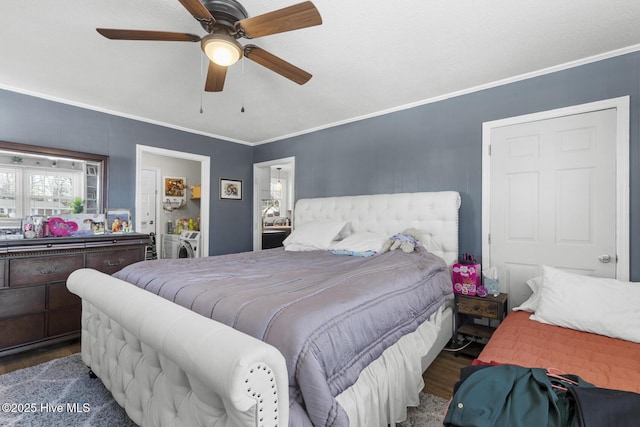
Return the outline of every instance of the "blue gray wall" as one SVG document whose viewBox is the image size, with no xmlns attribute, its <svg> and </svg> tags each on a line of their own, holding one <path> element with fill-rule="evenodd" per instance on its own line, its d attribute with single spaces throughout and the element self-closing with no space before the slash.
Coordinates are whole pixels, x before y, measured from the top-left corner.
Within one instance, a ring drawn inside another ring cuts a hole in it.
<svg viewBox="0 0 640 427">
<path fill-rule="evenodd" d="M 481 255 L 481 214 L 482 122 L 623 96 L 631 95 L 630 145 L 631 279 L 640 282 L 640 187 L 638 183 L 640 167 L 639 148 L 640 53 L 633 53 L 566 70 L 441 101 L 390 114 L 256 147 L 253 161 L 258 162 L 292 156 L 296 157 L 295 198 L 422 191 L 455 190 L 461 193 L 462 203 L 460 214 L 460 251 Z"/>
<path fill-rule="evenodd" d="M 135 207 L 135 180 L 136 144 L 188 152 L 211 157 L 210 255 L 251 250 L 252 208 L 251 197 L 246 197 L 241 201 L 219 200 L 217 182 L 220 177 L 243 180 L 244 195 L 252 195 L 252 147 L 228 142 L 138 121 L 11 92 L 0 90 L 0 140 L 100 154 L 109 156 L 109 181 L 108 206 L 119 208 Z"/>
<path fill-rule="evenodd" d="M 210 156 L 212 172 L 210 254 L 219 254 L 252 249 L 252 203 L 252 163 L 292 156 L 296 157 L 296 198 L 419 191 L 456 190 L 463 196 L 460 217 L 460 250 L 481 255 L 481 132 L 482 122 L 621 96 L 631 95 L 630 146 L 631 279 L 640 282 L 640 187 L 638 183 L 640 168 L 639 147 L 640 53 L 634 53 L 470 94 L 253 148 L 28 96 L 0 90 L 0 140 L 105 154 L 110 156 L 109 205 L 115 207 L 134 207 L 135 145 L 140 144 L 189 152 Z M 243 179 L 244 201 L 222 201 L 218 199 L 217 179 L 221 177 Z"/>
</svg>

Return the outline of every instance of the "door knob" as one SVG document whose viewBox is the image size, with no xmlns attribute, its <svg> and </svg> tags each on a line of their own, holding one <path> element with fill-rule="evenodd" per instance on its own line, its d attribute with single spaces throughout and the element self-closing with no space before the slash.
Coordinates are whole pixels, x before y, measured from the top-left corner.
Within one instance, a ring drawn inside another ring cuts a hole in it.
<svg viewBox="0 0 640 427">
<path fill-rule="evenodd" d="M 605 254 L 598 257 L 599 261 L 603 263 L 608 263 L 611 261 L 611 257 L 612 256 Z"/>
</svg>

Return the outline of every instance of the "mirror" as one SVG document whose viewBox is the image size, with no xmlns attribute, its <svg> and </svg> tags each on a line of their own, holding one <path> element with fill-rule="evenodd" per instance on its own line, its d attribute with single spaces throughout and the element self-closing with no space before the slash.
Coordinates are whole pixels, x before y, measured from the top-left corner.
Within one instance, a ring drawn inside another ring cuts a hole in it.
<svg viewBox="0 0 640 427">
<path fill-rule="evenodd" d="M 22 219 L 29 216 L 55 216 L 74 213 L 103 213 L 106 205 L 108 156 L 10 142 L 0 141 L 0 227 L 7 228 L 19 226 Z"/>
</svg>

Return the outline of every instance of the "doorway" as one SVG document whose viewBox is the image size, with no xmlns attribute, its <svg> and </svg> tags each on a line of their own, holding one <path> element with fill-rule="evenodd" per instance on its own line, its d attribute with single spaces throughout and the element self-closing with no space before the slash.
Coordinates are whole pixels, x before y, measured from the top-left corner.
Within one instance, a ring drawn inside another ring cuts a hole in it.
<svg viewBox="0 0 640 427">
<path fill-rule="evenodd" d="M 157 196 L 158 192 L 157 188 L 159 180 L 160 171 L 156 168 L 144 168 L 141 170 L 140 187 L 140 192 L 138 193 L 140 198 L 140 210 L 138 216 L 140 219 L 140 226 L 136 228 L 139 232 L 147 234 L 153 233 L 157 236 Z"/>
<path fill-rule="evenodd" d="M 628 165 L 629 133 L 629 97 L 615 99 L 485 123 L 483 129 L 483 268 L 497 267 L 503 293 L 508 291 L 510 307 L 519 305 L 531 294 L 525 281 L 539 275 L 543 264 L 582 274 L 627 280 L 629 273 Z"/>
<path fill-rule="evenodd" d="M 254 218 L 253 247 L 254 251 L 262 250 L 263 235 L 265 220 L 274 222 L 275 226 L 288 227 L 292 226 L 295 197 L 295 157 L 288 157 L 254 164 L 253 170 L 254 180 L 253 194 Z"/>
<path fill-rule="evenodd" d="M 144 160 L 150 158 L 159 159 L 169 165 L 181 162 L 190 162 L 199 167 L 199 174 L 185 182 L 188 188 L 194 185 L 200 185 L 200 197 L 197 201 L 197 208 L 200 218 L 201 241 L 200 245 L 201 249 L 200 256 L 209 256 L 209 229 L 208 225 L 210 220 L 210 158 L 206 156 L 148 146 L 136 145 L 136 194 L 135 207 L 136 211 L 135 220 L 136 230 L 143 230 L 142 220 L 147 219 L 147 211 L 144 206 L 155 204 L 155 212 L 165 212 L 172 205 L 162 198 L 160 193 L 164 189 L 162 182 L 164 172 L 161 166 L 156 173 L 156 196 L 153 202 L 149 201 L 147 196 L 143 195 L 144 180 L 147 173 L 143 172 L 144 169 L 153 169 L 146 165 Z M 153 227 L 157 237 L 166 233 L 167 224 L 161 223 L 156 219 Z M 182 174 L 178 173 L 173 178 L 182 178 Z M 179 215 L 180 211 L 178 209 L 174 215 Z M 184 198 L 190 197 L 188 191 Z M 158 245 L 163 244 L 157 238 Z M 147 223 L 147 229 L 152 228 Z M 173 208 L 176 208 L 175 201 Z"/>
</svg>

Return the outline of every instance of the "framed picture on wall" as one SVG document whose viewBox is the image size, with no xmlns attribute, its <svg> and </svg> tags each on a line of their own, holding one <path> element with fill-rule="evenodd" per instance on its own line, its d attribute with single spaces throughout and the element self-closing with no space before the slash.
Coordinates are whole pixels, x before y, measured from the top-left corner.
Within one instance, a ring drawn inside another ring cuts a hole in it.
<svg viewBox="0 0 640 427">
<path fill-rule="evenodd" d="M 242 180 L 236 180 L 226 179 L 220 178 L 220 199 L 242 200 Z"/>
<path fill-rule="evenodd" d="M 182 177 L 174 177 L 164 176 L 163 179 L 163 183 L 164 199 L 173 202 L 178 202 L 186 200 L 186 193 L 187 189 L 186 178 Z"/>
<path fill-rule="evenodd" d="M 133 232 L 131 213 L 130 209 L 110 209 L 105 212 L 106 231 L 113 233 L 122 233 Z"/>
</svg>

